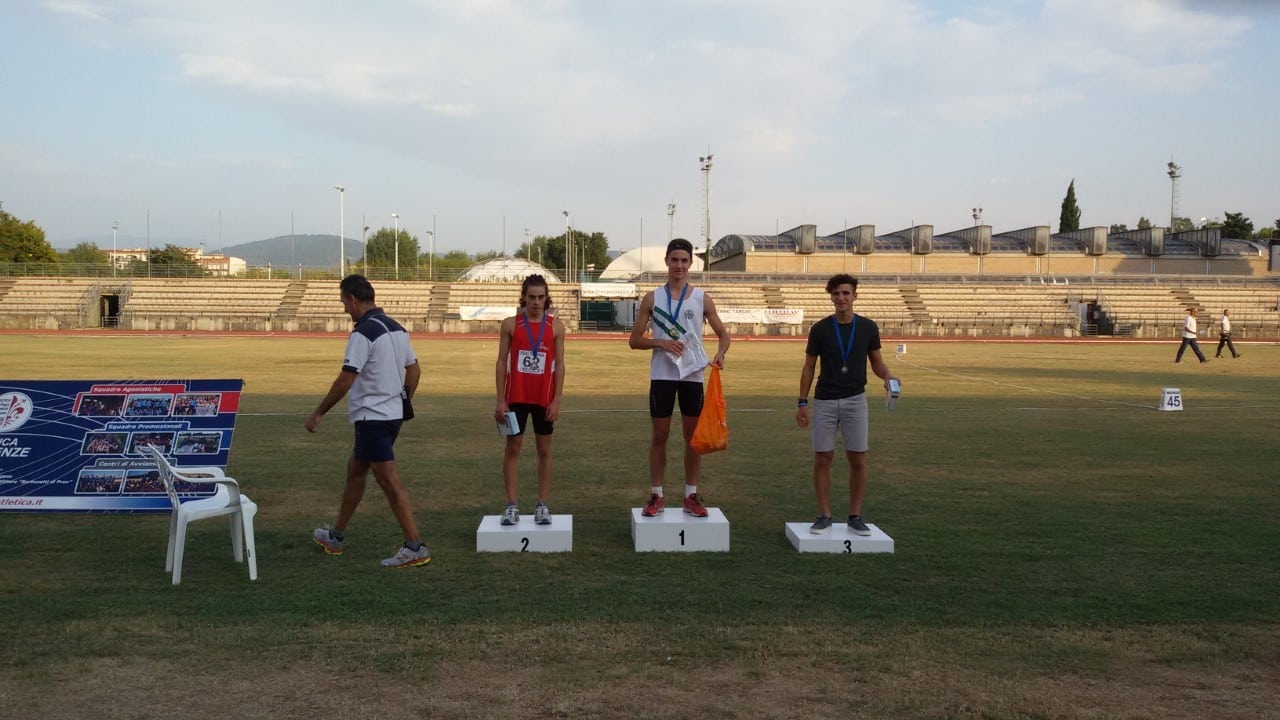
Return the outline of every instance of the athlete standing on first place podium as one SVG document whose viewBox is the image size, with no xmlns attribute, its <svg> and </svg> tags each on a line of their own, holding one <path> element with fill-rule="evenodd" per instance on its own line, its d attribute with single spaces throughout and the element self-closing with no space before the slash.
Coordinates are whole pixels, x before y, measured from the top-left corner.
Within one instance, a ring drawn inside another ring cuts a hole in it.
<svg viewBox="0 0 1280 720">
<path fill-rule="evenodd" d="M 507 504 L 501 520 L 501 525 L 517 525 L 519 520 L 517 501 L 518 464 L 527 420 L 532 416 L 537 454 L 538 501 L 535 510 L 535 524 L 550 525 L 552 521 L 547 502 L 552 476 L 552 455 L 551 446 L 553 426 L 558 417 L 564 382 L 564 327 L 560 320 L 548 315 L 551 304 L 547 282 L 541 274 L 532 274 L 522 282 L 520 305 L 522 312 L 502 322 L 496 372 L 497 401 L 494 416 L 498 424 L 506 424 L 508 412 L 515 412 L 520 432 L 506 437 L 503 461 L 503 475 Z"/>
<path fill-rule="evenodd" d="M 702 342 L 703 321 L 709 322 L 718 339 L 717 353 L 708 363 L 722 369 L 730 341 L 729 334 L 719 317 L 711 297 L 688 283 L 688 276 L 693 256 L 693 246 L 688 240 L 677 238 L 668 243 L 665 259 L 669 277 L 663 286 L 647 293 L 642 300 L 629 341 L 631 349 L 652 350 L 649 400 L 652 430 L 649 458 L 651 493 L 642 515 L 650 518 L 664 511 L 663 485 L 666 466 L 666 449 L 674 407 L 678 397 L 682 420 L 685 487 L 684 511 L 696 517 L 707 517 L 708 513 L 697 490 L 700 473 L 700 456 L 689 447 L 703 405 L 703 369 L 708 362 Z"/>
</svg>

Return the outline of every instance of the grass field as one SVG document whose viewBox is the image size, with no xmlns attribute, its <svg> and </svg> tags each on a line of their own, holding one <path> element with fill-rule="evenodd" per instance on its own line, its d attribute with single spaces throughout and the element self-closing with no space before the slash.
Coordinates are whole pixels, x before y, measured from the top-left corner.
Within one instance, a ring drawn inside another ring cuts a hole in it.
<svg viewBox="0 0 1280 720">
<path fill-rule="evenodd" d="M 724 377 L 730 412 L 730 450 L 704 459 L 703 494 L 733 523 L 730 554 L 633 553 L 627 512 L 646 498 L 647 356 L 618 341 L 570 340 L 565 412 L 556 429 L 553 510 L 575 515 L 574 552 L 555 555 L 475 553 L 475 525 L 501 508 L 500 441 L 491 421 L 494 340 L 414 340 L 426 372 L 415 419 L 396 446 L 434 562 L 421 569 L 387 572 L 376 564 L 396 547 L 399 532 L 375 484 L 349 527 L 346 554 L 328 558 L 310 541 L 310 530 L 335 515 L 351 433 L 344 415 L 331 414 L 313 436 L 301 426 L 341 364 L 342 338 L 0 336 L 0 376 L 10 379 L 244 377 L 246 386 L 229 469 L 258 504 L 259 581 L 230 560 L 222 523 L 192 525 L 182 586 L 172 587 L 163 567 L 167 527 L 163 516 L 0 515 L 0 717 L 609 718 L 615 717 L 1274 718 L 1280 690 L 1280 503 L 1275 466 L 1280 454 L 1280 346 L 1244 344 L 1242 359 L 1173 365 L 1174 344 L 985 344 L 908 342 L 908 354 L 889 361 L 905 388 L 896 412 L 872 402 L 871 479 L 864 514 L 897 541 L 893 556 L 798 555 L 783 536 L 783 523 L 813 520 L 809 441 L 792 419 L 803 345 L 797 342 L 736 341 Z M 1156 412 L 1162 387 L 1180 387 L 1186 411 Z M 522 466 L 521 504 L 532 509 L 532 447 Z M 668 483 L 678 488 L 679 449 L 669 461 Z M 841 508 L 847 489 L 837 481 L 832 497 Z"/>
</svg>

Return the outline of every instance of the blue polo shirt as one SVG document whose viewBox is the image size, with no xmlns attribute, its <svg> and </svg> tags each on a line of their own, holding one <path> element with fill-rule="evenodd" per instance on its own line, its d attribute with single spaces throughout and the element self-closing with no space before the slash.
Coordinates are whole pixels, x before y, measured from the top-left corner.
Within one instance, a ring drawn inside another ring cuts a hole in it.
<svg viewBox="0 0 1280 720">
<path fill-rule="evenodd" d="M 401 398 L 403 386 L 404 369 L 417 362 L 407 331 L 397 322 L 385 315 L 381 308 L 372 308 L 359 318 L 349 338 L 345 352 L 343 370 L 357 372 L 357 377 L 348 394 L 348 409 L 350 422 L 372 420 L 401 420 L 403 412 Z"/>
</svg>

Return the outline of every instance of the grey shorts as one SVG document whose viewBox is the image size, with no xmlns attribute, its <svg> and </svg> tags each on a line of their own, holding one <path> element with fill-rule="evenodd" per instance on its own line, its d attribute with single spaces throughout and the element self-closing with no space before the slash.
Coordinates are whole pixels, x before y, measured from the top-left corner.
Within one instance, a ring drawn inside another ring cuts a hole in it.
<svg viewBox="0 0 1280 720">
<path fill-rule="evenodd" d="M 837 429 L 842 434 L 846 452 L 866 452 L 868 448 L 868 406 L 865 392 L 855 396 L 833 400 L 814 399 L 810 405 L 810 420 L 813 450 L 821 453 L 835 451 Z"/>
</svg>

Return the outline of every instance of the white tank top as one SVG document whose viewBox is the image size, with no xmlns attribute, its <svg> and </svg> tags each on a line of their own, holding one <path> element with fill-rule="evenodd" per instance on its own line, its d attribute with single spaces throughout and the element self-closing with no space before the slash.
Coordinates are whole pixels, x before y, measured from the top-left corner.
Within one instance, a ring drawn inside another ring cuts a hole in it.
<svg viewBox="0 0 1280 720">
<path fill-rule="evenodd" d="M 681 338 L 687 345 L 696 342 L 705 356 L 705 351 L 702 347 L 702 334 L 704 319 L 704 295 L 702 290 L 687 285 L 688 291 L 682 304 L 678 293 L 673 297 L 668 295 L 668 289 L 665 284 L 655 289 L 653 311 L 650 316 L 649 326 L 655 339 L 673 338 L 667 331 L 673 327 L 667 316 L 676 314 L 678 306 L 678 315 L 675 319 L 684 332 Z M 653 348 L 651 360 L 651 380 L 676 380 L 703 383 L 703 373 L 701 368 L 682 374 L 678 364 L 666 350 Z M 691 351 L 687 346 L 686 353 Z"/>
</svg>

